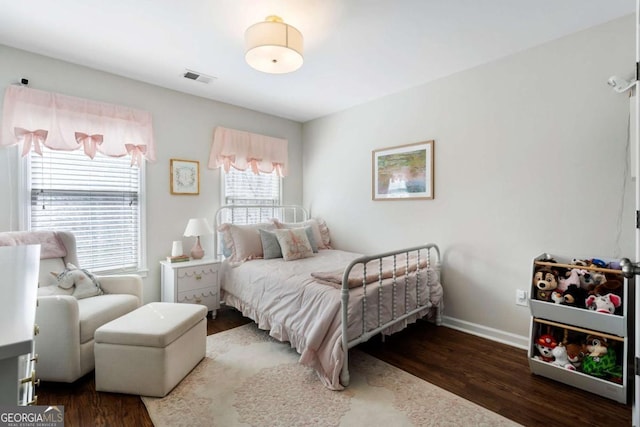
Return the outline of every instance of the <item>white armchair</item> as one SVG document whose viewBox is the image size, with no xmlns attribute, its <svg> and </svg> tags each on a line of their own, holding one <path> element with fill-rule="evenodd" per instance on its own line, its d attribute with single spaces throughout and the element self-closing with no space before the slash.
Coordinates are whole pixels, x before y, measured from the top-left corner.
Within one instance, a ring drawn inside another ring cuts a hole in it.
<svg viewBox="0 0 640 427">
<path fill-rule="evenodd" d="M 96 276 L 104 294 L 82 299 L 69 295 L 38 296 L 38 305 L 36 309 L 36 322 L 40 332 L 35 338 L 35 353 L 39 355 L 36 367 L 37 376 L 44 381 L 73 382 L 94 369 L 94 333 L 97 328 L 139 307 L 142 302 L 142 279 L 136 275 L 119 275 L 115 276 Z M 41 258 L 39 276 L 39 290 L 56 282 L 51 272 L 60 273 L 68 263 L 78 266 L 75 238 L 71 232 L 58 232 L 40 231 L 38 232 L 8 232 L 0 233 L 0 246 L 27 244 L 41 244 Z"/>
</svg>

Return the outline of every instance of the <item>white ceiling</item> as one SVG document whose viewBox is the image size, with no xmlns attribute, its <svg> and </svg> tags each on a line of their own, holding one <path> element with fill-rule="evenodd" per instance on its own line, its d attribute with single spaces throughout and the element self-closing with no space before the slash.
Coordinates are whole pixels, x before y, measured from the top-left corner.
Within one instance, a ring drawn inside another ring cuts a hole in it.
<svg viewBox="0 0 640 427">
<path fill-rule="evenodd" d="M 0 0 L 0 43 L 195 95 L 244 107 L 303 122 L 449 75 L 636 11 L 636 0 L 69 0 Z M 269 75 L 251 69 L 244 61 L 244 29 L 272 14 L 278 15 L 304 33 L 305 62 L 301 69 L 291 74 Z M 182 77 L 186 68 L 217 77 L 209 84 L 191 81 Z"/>
</svg>

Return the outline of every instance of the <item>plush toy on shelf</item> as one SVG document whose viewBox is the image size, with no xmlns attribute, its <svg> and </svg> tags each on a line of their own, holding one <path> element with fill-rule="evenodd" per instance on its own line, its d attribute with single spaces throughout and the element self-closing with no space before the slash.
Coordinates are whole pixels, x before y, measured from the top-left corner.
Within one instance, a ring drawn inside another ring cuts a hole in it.
<svg viewBox="0 0 640 427">
<path fill-rule="evenodd" d="M 614 294 L 607 294 L 603 296 L 590 295 L 585 302 L 589 310 L 595 311 L 599 313 L 610 314 L 614 314 L 616 309 L 621 306 L 621 298 Z"/>
<path fill-rule="evenodd" d="M 544 265 L 536 270 L 533 277 L 533 285 L 536 289 L 536 299 L 544 301 L 550 301 L 552 293 L 558 286 L 558 274 L 556 270 Z"/>
<path fill-rule="evenodd" d="M 588 291 L 592 290 L 597 286 L 604 284 L 607 280 L 606 276 L 603 273 L 595 271 L 588 271 L 584 270 L 585 272 L 580 277 L 580 284 L 582 288 Z"/>
<path fill-rule="evenodd" d="M 564 300 L 562 304 L 579 308 L 586 308 L 586 303 L 587 293 L 584 289 L 577 285 L 573 284 L 568 287 L 563 293 Z"/>
<path fill-rule="evenodd" d="M 552 354 L 555 359 L 551 362 L 552 364 L 566 369 L 575 371 L 576 367 L 569 361 L 567 349 L 561 342 L 556 347 L 552 349 Z"/>
<path fill-rule="evenodd" d="M 589 290 L 589 295 L 604 295 L 610 293 L 615 294 L 622 297 L 623 289 L 623 285 L 621 281 L 617 279 L 607 279 L 606 281 L 596 286 L 590 291 Z"/>
<path fill-rule="evenodd" d="M 556 304 L 562 304 L 566 301 L 565 300 L 563 293 L 558 291 L 559 290 L 556 290 L 552 292 L 551 297 L 551 301 Z"/>
<path fill-rule="evenodd" d="M 567 357 L 569 361 L 574 367 L 574 368 L 579 369 L 585 356 L 587 353 L 586 345 L 582 344 L 574 343 L 567 343 L 566 346 Z"/>
<path fill-rule="evenodd" d="M 582 366 L 582 371 L 587 374 L 601 378 L 608 378 L 615 382 L 622 377 L 622 370 L 621 366 L 617 364 L 616 354 L 614 349 L 609 345 L 606 338 L 595 335 L 589 335 L 587 338 L 586 348 L 588 352 L 583 361 Z"/>
<path fill-rule="evenodd" d="M 574 285 L 581 286 L 581 276 L 585 274 L 587 270 L 583 270 L 575 268 L 569 271 L 566 277 L 559 277 L 558 289 L 563 293 L 569 286 Z"/>
<path fill-rule="evenodd" d="M 535 343 L 535 347 L 538 351 L 539 355 L 534 356 L 534 359 L 541 360 L 547 362 L 554 362 L 553 349 L 557 347 L 558 343 L 556 339 L 552 335 L 548 334 L 544 334 L 537 338 Z"/>
</svg>

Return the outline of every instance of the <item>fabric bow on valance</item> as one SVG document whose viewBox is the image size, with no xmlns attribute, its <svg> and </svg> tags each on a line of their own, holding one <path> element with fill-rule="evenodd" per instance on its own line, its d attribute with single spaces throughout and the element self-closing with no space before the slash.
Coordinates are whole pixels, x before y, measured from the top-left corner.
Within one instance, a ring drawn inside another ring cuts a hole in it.
<svg viewBox="0 0 640 427">
<path fill-rule="evenodd" d="M 214 136 L 209 159 L 208 166 L 211 170 L 222 166 L 227 173 L 231 167 L 244 171 L 249 168 L 256 174 L 261 172 L 270 173 L 274 171 L 281 177 L 287 176 L 288 141 L 284 139 L 271 137 L 228 128 L 216 127 L 214 131 Z"/>
<path fill-rule="evenodd" d="M 141 164 L 143 158 L 152 162 L 156 160 L 151 114 L 145 111 L 38 90 L 22 86 L 11 85 L 5 90 L 0 146 L 8 146 L 23 143 L 22 156 L 28 154 L 32 149 L 41 156 L 43 145 L 53 150 L 61 150 L 68 151 L 82 149 L 88 157 L 93 159 L 97 152 L 113 157 L 131 156 L 131 164 Z"/>
</svg>

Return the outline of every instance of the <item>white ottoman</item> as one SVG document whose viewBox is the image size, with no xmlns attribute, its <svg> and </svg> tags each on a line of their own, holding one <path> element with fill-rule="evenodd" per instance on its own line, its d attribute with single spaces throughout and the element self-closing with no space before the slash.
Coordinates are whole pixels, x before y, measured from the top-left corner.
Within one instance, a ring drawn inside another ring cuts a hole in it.
<svg viewBox="0 0 640 427">
<path fill-rule="evenodd" d="M 98 328 L 95 332 L 95 376 L 96 390 L 149 396 L 162 397 L 169 393 L 196 365 L 205 356 L 206 346 L 206 321 L 207 307 L 202 305 L 158 302 L 145 305 Z"/>
</svg>

